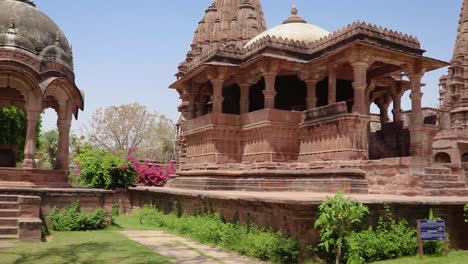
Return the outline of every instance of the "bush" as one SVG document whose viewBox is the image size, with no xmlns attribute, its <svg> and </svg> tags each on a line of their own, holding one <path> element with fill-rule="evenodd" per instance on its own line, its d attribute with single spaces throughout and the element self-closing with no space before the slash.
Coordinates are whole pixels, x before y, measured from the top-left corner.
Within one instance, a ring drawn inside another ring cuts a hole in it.
<svg viewBox="0 0 468 264">
<path fill-rule="evenodd" d="M 103 150 L 88 149 L 82 152 L 77 159 L 79 170 L 79 181 L 83 184 L 90 187 L 97 188 L 115 189 L 116 188 L 126 188 L 135 184 L 136 173 L 129 163 L 121 158 L 108 152 Z"/>
<path fill-rule="evenodd" d="M 131 148 L 128 154 L 128 159 L 132 167 L 135 171 L 137 175 L 136 183 L 141 184 L 146 186 L 161 187 L 165 185 L 171 175 L 175 174 L 176 170 L 176 162 L 170 161 L 166 166 L 162 166 L 148 162 L 139 162 L 134 155 L 136 148 Z"/>
<path fill-rule="evenodd" d="M 228 250 L 235 251 L 248 256 L 257 258 L 264 261 L 270 261 L 274 263 L 296 263 L 300 252 L 298 242 L 291 238 L 286 238 L 280 234 L 267 229 L 261 229 L 255 226 L 240 226 L 239 224 L 227 223 L 217 214 L 213 214 L 194 216 L 183 215 L 179 217 L 176 212 L 165 216 L 159 209 L 147 206 L 138 212 L 140 222 L 151 226 L 170 230 L 189 237 L 202 243 L 207 243 L 219 246 Z"/>
<path fill-rule="evenodd" d="M 52 209 L 48 217 L 48 221 L 52 229 L 56 231 L 79 231 L 98 230 L 102 229 L 106 227 L 106 222 L 105 211 L 101 209 L 97 209 L 91 212 L 81 211 L 79 207 L 79 203 L 75 201 L 76 202 L 72 202 L 70 206 L 66 208 L 61 212 L 56 206 Z"/>
<path fill-rule="evenodd" d="M 338 193 L 334 197 L 330 197 L 323 201 L 319 207 L 319 215 L 313 227 L 320 229 L 320 241 L 319 248 L 323 248 L 332 257 L 334 257 L 337 264 L 341 263 L 341 261 L 343 254 L 343 244 L 346 238 L 352 231 L 353 225 L 360 223 L 363 217 L 369 212 L 368 208 L 359 202 L 351 199 L 352 198 L 345 198 L 342 193 Z"/>
<path fill-rule="evenodd" d="M 346 247 L 348 252 L 346 256 L 347 263 L 367 263 L 413 255 L 416 254 L 418 245 L 417 236 L 417 230 L 409 226 L 408 222 L 405 220 L 396 221 L 389 215 L 385 218 L 380 218 L 377 228 L 375 230 L 371 227 L 361 232 L 352 232 L 346 239 Z"/>
</svg>

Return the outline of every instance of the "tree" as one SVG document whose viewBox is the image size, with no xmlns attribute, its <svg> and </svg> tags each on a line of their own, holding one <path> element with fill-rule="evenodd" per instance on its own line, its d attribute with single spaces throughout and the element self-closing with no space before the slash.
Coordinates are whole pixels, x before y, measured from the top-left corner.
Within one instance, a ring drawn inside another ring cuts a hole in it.
<svg viewBox="0 0 468 264">
<path fill-rule="evenodd" d="M 24 151 L 26 132 L 26 117 L 25 113 L 17 108 L 13 107 L 5 107 L 0 110 L 0 144 L 7 144 L 16 145 L 17 149 L 17 161 L 22 161 L 24 158 Z"/>
<path fill-rule="evenodd" d="M 369 212 L 368 208 L 359 202 L 349 198 L 345 198 L 342 193 L 339 193 L 333 197 L 327 198 L 319 207 L 319 216 L 315 223 L 314 227 L 320 229 L 320 242 L 319 247 L 324 248 L 328 253 L 332 252 L 329 248 L 333 246 L 333 251 L 336 255 L 336 264 L 341 264 L 343 242 L 347 235 L 352 232 L 353 224 L 360 223 L 363 217 Z"/>
<path fill-rule="evenodd" d="M 136 153 L 139 158 L 149 159 L 164 162 L 171 158 L 174 152 L 175 128 L 171 121 L 163 115 L 148 110 L 145 106 L 136 103 L 126 105 L 112 106 L 105 109 L 99 108 L 93 115 L 90 125 L 85 131 L 91 143 L 96 146 L 104 148 L 114 154 L 126 157 L 131 148 L 138 148 L 138 153 Z"/>
</svg>

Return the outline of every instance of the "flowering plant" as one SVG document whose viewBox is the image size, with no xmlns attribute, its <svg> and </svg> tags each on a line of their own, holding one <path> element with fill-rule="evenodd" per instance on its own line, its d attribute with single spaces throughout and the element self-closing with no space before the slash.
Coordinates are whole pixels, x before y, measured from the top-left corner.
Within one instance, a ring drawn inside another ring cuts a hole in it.
<svg viewBox="0 0 468 264">
<path fill-rule="evenodd" d="M 164 186 L 169 179 L 176 171 L 176 162 L 174 161 L 169 162 L 168 164 L 163 166 L 146 161 L 141 162 L 135 158 L 134 154 L 137 149 L 135 148 L 131 148 L 128 154 L 128 159 L 131 164 L 131 166 L 136 172 L 137 176 L 136 183 L 138 184 L 142 184 L 146 186 L 151 186 L 160 187 Z"/>
</svg>

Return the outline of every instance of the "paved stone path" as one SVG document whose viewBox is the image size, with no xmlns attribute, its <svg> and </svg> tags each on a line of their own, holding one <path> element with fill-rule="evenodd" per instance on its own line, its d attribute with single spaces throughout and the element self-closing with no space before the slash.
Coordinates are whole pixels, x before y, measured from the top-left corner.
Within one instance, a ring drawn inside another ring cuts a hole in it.
<svg viewBox="0 0 468 264">
<path fill-rule="evenodd" d="M 263 262 L 256 261 L 244 256 L 240 256 L 234 253 L 229 253 L 216 248 L 194 242 L 188 239 L 180 237 L 161 231 L 121 231 L 121 233 L 131 239 L 152 249 L 156 252 L 164 256 L 172 259 L 174 263 L 179 264 L 242 264 L 265 263 Z"/>
</svg>

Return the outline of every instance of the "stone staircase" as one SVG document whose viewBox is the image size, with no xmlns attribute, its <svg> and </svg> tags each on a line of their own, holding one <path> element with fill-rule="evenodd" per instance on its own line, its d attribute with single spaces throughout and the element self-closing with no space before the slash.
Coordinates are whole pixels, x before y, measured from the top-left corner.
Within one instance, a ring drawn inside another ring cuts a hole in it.
<svg viewBox="0 0 468 264">
<path fill-rule="evenodd" d="M 41 198 L 40 197 L 11 195 L 0 195 L 0 239 L 16 239 L 34 241 L 41 241 L 41 230 L 42 222 L 39 217 Z"/>
<path fill-rule="evenodd" d="M 451 168 L 442 166 L 444 164 L 430 164 L 424 168 L 424 186 L 424 194 L 430 196 L 468 196 L 468 191 L 466 181 L 466 176 L 463 174 L 454 174 L 454 172 Z"/>
</svg>

